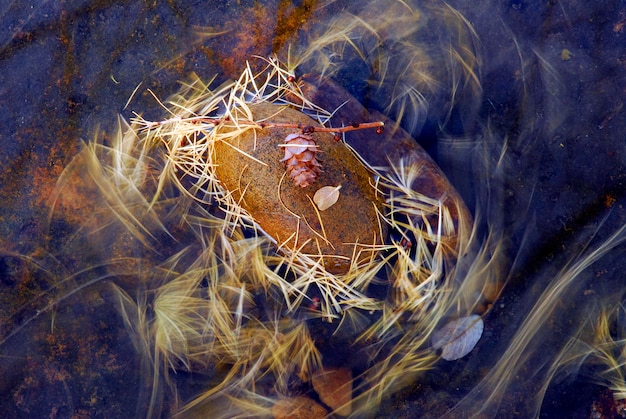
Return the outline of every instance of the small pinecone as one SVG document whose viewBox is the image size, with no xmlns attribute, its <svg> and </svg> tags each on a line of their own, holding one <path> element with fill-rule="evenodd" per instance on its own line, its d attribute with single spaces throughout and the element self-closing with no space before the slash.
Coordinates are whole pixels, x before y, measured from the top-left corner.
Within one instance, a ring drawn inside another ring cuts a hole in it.
<svg viewBox="0 0 626 419">
<path fill-rule="evenodd" d="M 285 157 L 280 161 L 284 161 L 290 176 L 298 186 L 305 187 L 315 182 L 319 173 L 321 172 L 321 166 L 315 156 L 319 152 L 314 138 L 310 134 L 298 133 L 288 135 L 285 139 Z"/>
</svg>

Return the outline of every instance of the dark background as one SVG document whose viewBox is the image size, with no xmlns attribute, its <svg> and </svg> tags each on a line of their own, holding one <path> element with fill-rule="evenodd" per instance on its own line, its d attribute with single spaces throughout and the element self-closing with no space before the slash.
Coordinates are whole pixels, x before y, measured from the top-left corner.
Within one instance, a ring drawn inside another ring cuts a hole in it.
<svg viewBox="0 0 626 419">
<path fill-rule="evenodd" d="M 143 410 L 134 397 L 143 386 L 134 350 L 115 311 L 98 283 L 56 312 L 45 296 L 47 273 L 26 268 L 20 254 L 39 260 L 59 246 L 73 226 L 47 224 L 51 195 L 58 177 L 84 142 L 98 136 L 105 139 L 117 131 L 119 113 L 128 119 L 134 110 L 156 119 L 164 114 L 147 89 L 162 99 L 179 90 L 178 82 L 194 72 L 204 79 L 235 77 L 251 54 L 265 56 L 282 48 L 299 33 L 352 3 L 339 1 L 312 14 L 317 2 L 92 1 L 6 1 L 0 7 L 0 249 L 0 301 L 3 313 L 0 364 L 0 409 L 13 417 L 129 417 Z M 602 242 L 624 224 L 626 136 L 626 4 L 616 1 L 515 1 L 451 2 L 472 24 L 480 40 L 482 94 L 474 117 L 461 123 L 453 119 L 443 132 L 425 132 L 419 140 L 430 151 L 473 210 L 476 204 L 490 207 L 483 221 L 501 226 L 514 262 L 504 294 L 486 320 L 486 333 L 473 358 L 445 365 L 383 406 L 382 417 L 410 417 L 417 407 L 425 415 L 439 416 L 471 389 L 507 343 L 538 297 L 567 261 L 579 255 L 585 242 L 596 233 L 590 247 Z M 554 384 L 546 395 L 543 417 L 589 417 L 592 403 L 611 403 L 604 390 L 580 378 Z M 593 266 L 584 280 L 586 289 L 623 294 L 623 249 L 618 248 Z M 510 389 L 501 407 L 503 414 L 528 411 L 536 390 L 530 366 L 521 370 L 528 377 Z M 587 306 L 584 301 L 571 300 L 559 307 L 557 324 L 577 317 Z M 502 159 L 497 171 L 482 174 L 486 162 Z M 50 333 L 50 311 L 54 313 L 58 333 Z M 557 326 L 548 335 L 570 332 Z M 46 308 L 46 319 L 36 317 L 40 309 Z M 81 202 L 76 202 L 76 214 L 80 220 Z M 214 39 L 209 33 L 230 31 Z M 129 105 L 128 100 L 141 82 Z"/>
</svg>

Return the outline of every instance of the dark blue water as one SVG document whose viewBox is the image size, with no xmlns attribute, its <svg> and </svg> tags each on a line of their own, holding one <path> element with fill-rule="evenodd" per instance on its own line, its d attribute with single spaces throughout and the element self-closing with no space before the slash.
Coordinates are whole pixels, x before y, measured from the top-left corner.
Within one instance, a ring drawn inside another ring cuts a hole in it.
<svg viewBox="0 0 626 419">
<path fill-rule="evenodd" d="M 348 7 L 357 13 L 362 7 L 354 2 L 270 2 L 156 2 L 130 1 L 5 1 L 0 7 L 0 181 L 0 370 L 0 409 L 8 417 L 132 417 L 146 414 L 151 384 L 115 304 L 110 283 L 133 289 L 133 279 L 108 275 L 107 258 L 128 256 L 122 248 L 99 248 L 97 238 L 80 236 L 80 228 L 99 209 L 90 207 L 88 186 L 65 199 L 62 218 L 49 217 L 56 180 L 82 146 L 97 136 L 106 144 L 118 129 L 118 114 L 130 119 L 135 111 L 156 120 L 165 114 L 148 89 L 164 101 L 192 72 L 207 80 L 217 75 L 216 84 L 237 75 L 250 55 L 284 54 L 289 44 L 303 45 L 322 23 Z M 483 225 L 497 226 L 510 261 L 506 288 L 485 319 L 486 333 L 472 356 L 455 363 L 443 363 L 382 405 L 380 417 L 439 417 L 471 394 L 451 415 L 458 418 L 478 410 L 491 386 L 479 387 L 481 379 L 505 380 L 492 369 L 508 346 L 567 262 L 600 245 L 625 223 L 626 133 L 626 7 L 622 1 L 575 2 L 496 1 L 479 3 L 449 2 L 466 18 L 476 35 L 477 42 L 452 41 L 474 48 L 477 88 L 472 88 L 470 76 L 455 86 L 457 79 L 436 50 L 448 44 L 456 29 L 436 27 L 438 12 L 447 8 L 442 2 L 423 7 L 425 54 L 433 56 L 442 90 L 430 96 L 430 107 L 411 132 L 443 169 Z M 593 409 L 618 412 L 609 392 L 592 378 L 599 366 L 591 365 L 568 377 L 562 370 L 554 381 L 544 376 L 562 348 L 588 318 L 624 301 L 623 248 L 618 246 L 603 256 L 562 293 L 552 315 L 527 345 L 527 356 L 511 367 L 515 375 L 499 393 L 501 404 L 489 400 L 487 413 L 502 417 L 540 413 L 542 417 L 589 417 Z M 385 111 L 385 91 L 374 88 L 363 79 L 376 78 L 379 70 L 356 64 L 336 73 L 334 78 L 368 107 Z M 176 379 L 183 399 L 203 389 L 196 377 L 182 373 Z M 163 386 L 164 413 L 176 404 L 174 393 Z M 535 396 L 546 381 L 551 382 L 538 409 Z M 390 67 L 400 75 L 405 64 L 400 53 Z M 623 325 L 617 321 L 610 329 L 619 338 Z M 381 47 L 402 52 L 403 45 L 390 43 Z M 389 32 L 404 30 L 399 24 Z M 458 96 L 451 100 L 453 85 Z"/>
</svg>

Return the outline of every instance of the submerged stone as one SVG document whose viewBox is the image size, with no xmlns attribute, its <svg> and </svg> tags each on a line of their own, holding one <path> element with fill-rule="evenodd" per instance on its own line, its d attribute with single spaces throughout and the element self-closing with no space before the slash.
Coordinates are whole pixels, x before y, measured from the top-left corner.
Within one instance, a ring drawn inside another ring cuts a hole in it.
<svg viewBox="0 0 626 419">
<path fill-rule="evenodd" d="M 316 419 L 326 417 L 328 413 L 322 406 L 310 398 L 303 396 L 298 396 L 291 398 L 284 398 L 277 401 L 272 408 L 272 414 L 275 419 Z"/>
<path fill-rule="evenodd" d="M 314 389 L 320 398 L 320 400 L 333 410 L 334 413 L 340 416 L 347 416 L 351 414 L 352 410 L 352 380 L 353 382 L 352 372 L 346 368 L 328 368 L 316 372 L 312 377 L 312 384 Z"/>
<path fill-rule="evenodd" d="M 345 144 L 334 140 L 333 134 L 325 132 L 315 132 L 311 134 L 317 143 L 322 170 L 314 183 L 305 187 L 298 186 L 287 174 L 285 165 L 281 160 L 284 155 L 283 145 L 287 136 L 299 132 L 297 128 L 273 128 L 249 130 L 231 140 L 220 140 L 215 142 L 215 154 L 212 161 L 216 163 L 216 175 L 223 187 L 232 194 L 235 201 L 250 214 L 262 229 L 277 242 L 278 246 L 286 249 L 316 256 L 321 254 L 324 267 L 332 273 L 345 273 L 349 268 L 354 255 L 364 248 L 363 254 L 356 260 L 367 260 L 371 255 L 371 246 L 382 244 L 386 233 L 386 226 L 377 219 L 382 211 L 382 201 L 375 191 L 373 175 Z M 268 104 L 256 104 L 250 106 L 255 121 L 299 124 L 303 126 L 322 127 L 315 120 L 296 110 L 285 106 Z M 318 210 L 313 200 L 316 191 L 325 186 L 336 187 L 341 185 L 341 193 L 336 203 L 323 211 Z M 371 129 L 372 136 L 378 135 Z"/>
</svg>

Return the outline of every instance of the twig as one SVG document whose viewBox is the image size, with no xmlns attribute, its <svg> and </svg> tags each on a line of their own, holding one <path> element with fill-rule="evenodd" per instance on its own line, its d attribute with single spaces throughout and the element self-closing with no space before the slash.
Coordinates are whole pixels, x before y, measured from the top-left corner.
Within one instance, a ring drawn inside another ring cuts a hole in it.
<svg viewBox="0 0 626 419">
<path fill-rule="evenodd" d="M 325 132 L 334 133 L 336 141 L 339 134 L 356 130 L 376 128 L 376 134 L 381 134 L 384 129 L 384 122 L 380 121 L 361 123 L 353 123 L 349 125 L 335 128 L 329 127 L 319 127 L 297 123 L 256 122 L 248 120 L 238 119 L 237 121 L 238 125 L 257 127 L 261 129 L 274 128 L 291 128 L 300 130 L 304 133 Z M 139 119 L 139 122 L 143 125 L 142 130 L 148 130 L 160 126 L 175 123 L 185 122 L 195 124 L 208 124 L 214 126 L 230 121 L 230 117 L 219 117 L 198 116 L 190 118 L 172 118 L 160 121 L 153 122 Z"/>
</svg>

